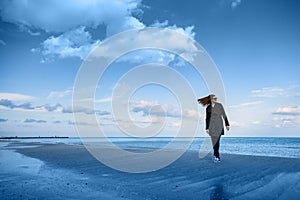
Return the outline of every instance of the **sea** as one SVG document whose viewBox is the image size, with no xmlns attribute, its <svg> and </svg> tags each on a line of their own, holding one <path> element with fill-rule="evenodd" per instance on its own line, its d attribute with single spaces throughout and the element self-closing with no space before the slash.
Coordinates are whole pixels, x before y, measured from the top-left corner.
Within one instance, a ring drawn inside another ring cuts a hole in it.
<svg viewBox="0 0 300 200">
<path fill-rule="evenodd" d="M 279 157 L 300 158 L 300 138 L 298 137 L 282 138 L 284 137 L 222 137 L 220 143 L 220 153 L 249 155 Z M 84 140 L 84 145 L 105 145 L 108 141 L 114 145 L 123 148 L 138 148 L 161 149 L 166 147 L 169 143 L 174 142 L 174 138 L 170 137 L 137 138 L 123 137 L 97 138 L 86 138 L 85 137 L 83 141 L 80 137 L 72 137 L 68 138 L 47 138 L 25 139 L 17 139 L 1 140 L 6 142 L 10 141 L 29 142 L 52 143 L 62 143 L 70 145 L 82 145 Z M 176 145 L 173 145 L 173 148 L 180 149 L 184 148 L 187 141 L 192 141 L 187 151 L 199 151 L 201 146 L 206 139 L 206 141 L 210 138 L 199 137 L 194 138 L 176 138 Z"/>
</svg>

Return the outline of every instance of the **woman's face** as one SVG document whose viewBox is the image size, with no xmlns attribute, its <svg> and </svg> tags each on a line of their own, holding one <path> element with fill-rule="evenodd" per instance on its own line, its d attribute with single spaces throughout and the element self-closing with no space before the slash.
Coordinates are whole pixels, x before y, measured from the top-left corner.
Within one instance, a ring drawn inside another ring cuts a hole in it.
<svg viewBox="0 0 300 200">
<path fill-rule="evenodd" d="M 215 96 L 213 96 L 211 100 L 211 101 L 213 104 L 217 102 L 217 97 Z"/>
</svg>

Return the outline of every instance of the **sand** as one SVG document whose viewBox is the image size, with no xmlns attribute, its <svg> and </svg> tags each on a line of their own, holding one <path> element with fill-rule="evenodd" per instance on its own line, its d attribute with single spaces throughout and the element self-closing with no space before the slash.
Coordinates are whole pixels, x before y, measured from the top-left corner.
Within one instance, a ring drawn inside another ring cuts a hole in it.
<svg viewBox="0 0 300 200">
<path fill-rule="evenodd" d="M 135 174 L 122 172 L 112 169 L 102 164 L 87 152 L 84 146 L 80 145 L 25 143 L 11 143 L 6 146 L 2 145 L 0 152 L 1 159 L 0 164 L 0 199 L 126 199 L 131 199 L 135 200 L 150 199 L 232 199 L 299 199 L 300 193 L 300 159 L 291 158 L 266 157 L 239 155 L 221 154 L 222 163 L 212 163 L 211 155 L 199 160 L 197 152 L 187 152 L 179 159 L 170 165 L 160 170 L 148 173 Z"/>
</svg>

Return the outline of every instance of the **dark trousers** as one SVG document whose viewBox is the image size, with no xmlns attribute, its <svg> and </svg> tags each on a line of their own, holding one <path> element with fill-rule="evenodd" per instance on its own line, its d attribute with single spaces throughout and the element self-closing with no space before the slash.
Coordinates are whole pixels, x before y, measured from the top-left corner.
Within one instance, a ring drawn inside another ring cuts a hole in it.
<svg viewBox="0 0 300 200">
<path fill-rule="evenodd" d="M 214 156 L 218 158 L 220 158 L 219 153 L 220 141 L 221 135 L 219 136 L 211 136 L 212 144 L 214 152 Z"/>
</svg>

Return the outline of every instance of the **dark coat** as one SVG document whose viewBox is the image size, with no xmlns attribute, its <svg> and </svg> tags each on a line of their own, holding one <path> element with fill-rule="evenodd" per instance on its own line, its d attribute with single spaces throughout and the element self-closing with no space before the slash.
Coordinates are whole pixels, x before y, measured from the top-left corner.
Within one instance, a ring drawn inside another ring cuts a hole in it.
<svg viewBox="0 0 300 200">
<path fill-rule="evenodd" d="M 229 122 L 224 109 L 221 103 L 216 103 L 213 108 L 212 105 L 208 105 L 206 109 L 206 129 L 209 129 L 209 135 L 211 136 L 215 136 L 224 135 L 224 130 L 223 119 L 225 122 L 226 126 L 230 126 Z"/>
</svg>

